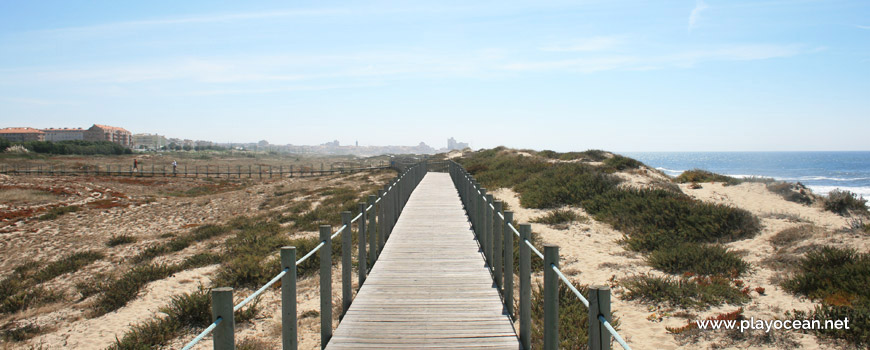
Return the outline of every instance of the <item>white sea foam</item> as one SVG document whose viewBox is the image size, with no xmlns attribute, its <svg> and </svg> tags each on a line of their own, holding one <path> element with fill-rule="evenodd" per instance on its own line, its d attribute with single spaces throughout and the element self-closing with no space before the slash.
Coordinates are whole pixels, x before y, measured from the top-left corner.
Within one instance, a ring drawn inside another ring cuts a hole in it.
<svg viewBox="0 0 870 350">
<path fill-rule="evenodd" d="M 807 187 L 811 189 L 815 194 L 826 195 L 832 190 L 837 189 L 853 192 L 853 193 L 866 199 L 870 199 L 870 187 L 866 186 L 857 187 L 835 186 L 824 186 L 808 185 Z"/>
<path fill-rule="evenodd" d="M 684 172 L 686 170 L 677 170 L 669 169 L 662 167 L 656 167 L 656 169 L 661 171 L 671 176 L 678 176 Z"/>
</svg>

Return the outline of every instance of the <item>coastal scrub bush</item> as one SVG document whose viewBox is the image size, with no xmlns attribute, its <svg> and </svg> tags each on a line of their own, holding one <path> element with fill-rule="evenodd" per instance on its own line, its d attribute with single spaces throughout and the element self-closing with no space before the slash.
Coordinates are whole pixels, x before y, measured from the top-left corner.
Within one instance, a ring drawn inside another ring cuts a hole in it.
<svg viewBox="0 0 870 350">
<path fill-rule="evenodd" d="M 790 246 L 798 242 L 812 237 L 816 229 L 815 225 L 807 224 L 799 226 L 784 229 L 772 236 L 769 240 L 774 247 L 778 248 Z"/>
<path fill-rule="evenodd" d="M 137 240 L 132 235 L 126 234 L 122 234 L 116 235 L 111 236 L 109 240 L 105 243 L 109 247 L 114 247 L 120 245 L 133 243 Z"/>
<path fill-rule="evenodd" d="M 181 334 L 184 329 L 189 328 L 193 329 L 205 327 L 212 323 L 211 316 L 211 308 L 210 291 L 201 286 L 197 291 L 173 296 L 168 306 L 161 308 L 161 312 L 167 315 L 164 317 L 156 317 L 144 322 L 134 325 L 121 339 L 117 339 L 109 348 L 115 350 L 128 350 L 151 349 L 164 345 Z M 258 311 L 258 300 L 254 300 L 247 308 L 235 312 L 234 318 L 236 322 L 243 322 L 251 320 Z"/>
<path fill-rule="evenodd" d="M 813 198 L 810 194 L 810 192 L 806 187 L 799 183 L 794 184 L 786 182 L 774 182 L 768 184 L 766 187 L 769 191 L 779 195 L 788 201 L 809 205 L 813 203 Z"/>
<path fill-rule="evenodd" d="M 694 183 L 717 182 L 721 182 L 727 185 L 736 185 L 742 183 L 742 180 L 729 176 L 717 174 L 709 171 L 698 169 L 684 171 L 684 172 L 675 178 L 675 181 L 679 183 Z"/>
<path fill-rule="evenodd" d="M 567 209 L 557 209 L 539 217 L 531 219 L 530 222 L 558 226 L 566 228 L 568 224 L 575 222 L 588 220 L 587 218 L 578 214 L 574 211 Z"/>
<path fill-rule="evenodd" d="M 98 316 L 111 312 L 120 308 L 127 304 L 130 300 L 134 299 L 138 293 L 147 283 L 165 278 L 178 271 L 178 266 L 174 265 L 154 264 L 147 264 L 134 267 L 119 278 L 106 283 L 104 292 L 98 298 L 93 307 L 95 315 Z"/>
<path fill-rule="evenodd" d="M 647 258 L 650 265 L 662 271 L 674 274 L 680 274 L 688 272 L 697 275 L 715 275 L 738 276 L 748 271 L 750 265 L 734 252 L 719 245 L 708 245 L 693 243 L 684 243 L 673 246 L 665 247 L 652 251 Z"/>
<path fill-rule="evenodd" d="M 706 277 L 702 276 L 694 277 L 660 277 L 649 275 L 636 275 L 625 278 L 621 282 L 627 291 L 624 296 L 628 300 L 639 300 L 676 307 L 702 309 L 711 305 L 718 306 L 724 303 L 735 304 L 742 304 L 750 300 L 749 296 L 736 287 L 733 281 L 727 278 L 719 276 Z"/>
<path fill-rule="evenodd" d="M 833 320 L 842 320 L 848 317 L 850 321 L 850 330 L 820 330 L 814 331 L 824 336 L 843 339 L 859 345 L 870 345 L 870 291 L 867 287 L 870 283 L 870 253 L 860 253 L 853 249 L 827 246 L 808 253 L 800 260 L 798 271 L 793 277 L 784 281 L 781 286 L 789 292 L 808 297 L 821 303 L 811 311 L 794 311 L 795 318 L 802 319 Z"/>
<path fill-rule="evenodd" d="M 52 279 L 65 273 L 74 272 L 91 263 L 104 257 L 102 253 L 94 251 L 84 251 L 82 252 L 78 252 L 65 256 L 58 260 L 47 264 L 47 265 L 33 275 L 33 281 L 37 283 L 41 283 Z"/>
<path fill-rule="evenodd" d="M 858 198 L 856 194 L 849 191 L 845 191 L 836 189 L 829 192 L 828 196 L 824 200 L 824 209 L 842 215 L 848 215 L 850 211 L 859 212 L 866 215 L 868 209 L 866 205 L 867 200 L 862 198 Z"/>
<path fill-rule="evenodd" d="M 79 206 L 72 205 L 68 206 L 54 207 L 50 209 L 44 214 L 38 217 L 38 220 L 42 221 L 53 220 L 64 214 L 78 211 L 81 209 Z"/>
<path fill-rule="evenodd" d="M 753 237 L 760 229 L 759 219 L 747 211 L 727 206 L 696 201 L 684 195 L 662 190 L 630 189 L 619 189 L 610 191 L 583 202 L 585 209 L 597 219 L 608 223 L 626 234 L 624 241 L 631 250 L 646 252 L 686 242 L 707 243 L 718 243 Z"/>
<path fill-rule="evenodd" d="M 628 169 L 638 169 L 644 164 L 634 159 L 614 154 L 612 157 L 608 158 L 603 161 L 605 171 L 611 172 L 616 171 L 620 171 Z"/>
</svg>

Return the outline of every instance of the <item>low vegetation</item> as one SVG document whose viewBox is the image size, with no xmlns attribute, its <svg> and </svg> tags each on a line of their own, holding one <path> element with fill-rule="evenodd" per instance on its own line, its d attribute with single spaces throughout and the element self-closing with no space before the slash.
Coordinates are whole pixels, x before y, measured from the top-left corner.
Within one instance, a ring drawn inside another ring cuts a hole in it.
<svg viewBox="0 0 870 350">
<path fill-rule="evenodd" d="M 738 254 L 719 245 L 705 245 L 693 243 L 685 243 L 652 251 L 648 256 L 648 262 L 655 268 L 668 273 L 676 274 L 691 273 L 695 275 L 717 275 L 738 276 L 743 274 L 749 270 L 749 264 L 742 259 Z"/>
<path fill-rule="evenodd" d="M 769 240 L 774 247 L 779 248 L 791 246 L 801 241 L 811 238 L 817 229 L 814 225 L 807 224 L 804 225 L 788 228 L 774 234 Z"/>
<path fill-rule="evenodd" d="M 673 287 L 669 290 L 689 293 L 682 299 L 700 302 L 743 302 L 745 295 L 735 287 L 717 282 L 746 272 L 750 266 L 740 256 L 715 244 L 752 237 L 760 231 L 760 221 L 748 211 L 728 206 L 700 202 L 678 192 L 661 189 L 640 189 L 617 186 L 623 181 L 608 172 L 616 168 L 613 164 L 600 166 L 577 163 L 553 163 L 531 157 L 522 157 L 504 147 L 472 153 L 458 160 L 487 188 L 510 188 L 519 193 L 521 203 L 524 207 L 546 209 L 567 206 L 580 206 L 595 219 L 609 224 L 625 234 L 623 242 L 628 249 L 649 254 L 650 262 L 659 268 L 672 273 L 689 272 L 702 275 L 719 276 L 706 285 L 700 280 L 661 280 L 657 285 Z M 653 284 L 635 282 L 637 288 Z M 635 164 L 614 156 L 620 163 Z M 559 154 L 551 154 L 549 158 L 558 158 Z"/>
<path fill-rule="evenodd" d="M 166 317 L 152 319 L 133 326 L 121 339 L 117 339 L 109 349 L 118 350 L 127 350 L 150 349 L 165 345 L 171 340 L 180 335 L 188 328 L 203 328 L 212 323 L 211 316 L 211 310 L 210 291 L 201 287 L 197 291 L 174 296 L 167 307 L 162 308 L 161 312 L 166 314 Z M 234 317 L 236 322 L 245 322 L 251 320 L 258 311 L 258 301 L 253 301 L 248 307 L 243 310 L 236 311 Z"/>
<path fill-rule="evenodd" d="M 529 151 L 527 153 L 533 153 L 545 158 L 568 161 L 573 160 L 582 160 L 599 162 L 607 159 L 607 152 L 600 150 L 589 150 L 582 152 L 570 152 L 560 153 L 550 150 L 544 150 L 539 152 Z"/>
<path fill-rule="evenodd" d="M 106 312 L 124 305 L 147 283 L 181 270 L 217 263 L 221 264 L 211 282 L 212 286 L 229 286 L 235 289 L 258 288 L 280 272 L 280 264 L 276 252 L 283 246 L 295 246 L 300 257 L 315 248 L 320 242 L 318 238 L 292 238 L 293 233 L 324 224 L 336 225 L 340 223 L 340 211 L 355 211 L 357 202 L 375 190 L 379 184 L 367 184 L 360 191 L 345 187 L 331 188 L 319 191 L 324 197 L 316 208 L 311 209 L 311 203 L 290 206 L 282 211 L 272 211 L 254 217 L 238 216 L 221 225 L 200 226 L 187 234 L 172 236 L 168 242 L 148 248 L 140 254 L 139 261 L 150 261 L 153 257 L 184 248 L 193 242 L 198 242 L 209 238 L 231 234 L 224 243 L 221 255 L 201 254 L 190 257 L 181 265 L 164 265 L 150 264 L 134 269 L 104 288 L 113 292 L 102 294 L 96 303 L 98 314 Z M 173 298 L 171 305 L 163 311 L 169 316 L 155 318 L 135 326 L 113 345 L 112 349 L 136 349 L 151 348 L 163 345 L 180 334 L 184 329 L 203 327 L 211 323 L 207 291 L 201 291 Z M 298 275 L 309 275 L 319 270 L 319 253 L 297 266 Z M 258 313 L 255 305 L 243 313 L 235 315 L 238 322 L 251 319 Z M 341 241 L 333 241 L 332 247 L 334 263 L 340 259 Z M 290 232 L 280 224 L 293 221 Z"/>
<path fill-rule="evenodd" d="M 35 306 L 58 301 L 64 297 L 61 293 L 44 288 L 38 285 L 64 274 L 74 272 L 91 263 L 104 257 L 102 253 L 91 251 L 84 251 L 71 254 L 49 263 L 41 262 L 27 262 L 15 268 L 12 274 L 0 282 L 0 313 L 11 313 L 19 311 Z"/>
<path fill-rule="evenodd" d="M 116 143 L 108 141 L 94 141 L 71 140 L 67 141 L 49 142 L 51 141 L 33 141 L 14 143 L 22 146 L 31 152 L 44 154 L 65 155 L 113 155 L 132 154 L 132 151 L 128 148 Z"/>
<path fill-rule="evenodd" d="M 813 203 L 814 199 L 809 190 L 800 183 L 774 182 L 766 186 L 769 191 L 779 195 L 784 199 L 788 201 L 809 205 Z"/>
<path fill-rule="evenodd" d="M 684 171 L 684 172 L 675 178 L 675 181 L 679 183 L 703 183 L 716 182 L 723 183 L 726 185 L 736 185 L 742 183 L 742 180 L 729 176 L 717 174 L 709 171 L 698 169 Z"/>
<path fill-rule="evenodd" d="M 559 209 L 550 212 L 540 217 L 529 220 L 534 223 L 540 223 L 554 226 L 561 229 L 567 228 L 569 224 L 577 222 L 584 222 L 589 220 L 586 217 L 579 214 L 574 211 L 567 209 Z"/>
<path fill-rule="evenodd" d="M 867 287 L 870 283 L 870 253 L 860 253 L 853 249 L 826 246 L 808 253 L 800 260 L 798 271 L 793 277 L 784 281 L 782 285 L 785 290 L 821 302 L 811 311 L 795 311 L 793 316 L 800 319 L 829 320 L 842 320 L 849 318 L 850 330 L 841 330 L 831 329 L 814 331 L 823 336 L 844 339 L 858 345 L 867 346 L 870 342 L 870 292 Z"/>
<path fill-rule="evenodd" d="M 126 234 L 121 234 L 117 235 L 113 235 L 106 243 L 107 246 L 112 247 L 127 244 L 135 243 L 136 239 L 132 235 Z"/>
<path fill-rule="evenodd" d="M 852 213 L 864 215 L 868 214 L 867 200 L 859 197 L 854 193 L 837 189 L 830 191 L 824 202 L 824 209 L 840 215 L 848 215 Z"/>
<path fill-rule="evenodd" d="M 649 275 L 636 275 L 624 279 L 620 281 L 627 291 L 624 296 L 628 300 L 640 300 L 657 304 L 663 304 L 671 307 L 704 309 L 710 306 L 718 306 L 725 303 L 732 304 L 742 304 L 749 301 L 750 288 L 744 287 L 741 291 L 742 282 L 721 276 L 693 276 L 685 275 L 681 277 L 660 277 Z"/>
<path fill-rule="evenodd" d="M 38 220 L 45 221 L 49 220 L 53 220 L 65 214 L 78 211 L 81 209 L 79 206 L 72 205 L 68 206 L 64 206 L 54 207 L 50 209 L 44 214 L 38 217 Z"/>
</svg>

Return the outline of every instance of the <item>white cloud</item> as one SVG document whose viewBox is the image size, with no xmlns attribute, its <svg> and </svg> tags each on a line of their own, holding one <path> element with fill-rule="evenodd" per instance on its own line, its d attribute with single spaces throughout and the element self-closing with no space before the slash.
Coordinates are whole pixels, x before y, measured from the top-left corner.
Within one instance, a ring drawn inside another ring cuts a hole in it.
<svg viewBox="0 0 870 350">
<path fill-rule="evenodd" d="M 856 25 L 855 27 L 859 28 L 860 29 L 870 30 L 870 26 L 866 25 Z"/>
<path fill-rule="evenodd" d="M 557 45 L 552 45 L 541 48 L 542 51 L 561 52 L 589 52 L 604 51 L 612 49 L 618 46 L 624 42 L 624 37 L 620 36 L 598 36 L 594 37 L 584 38 Z"/>
<path fill-rule="evenodd" d="M 702 0 L 698 0 L 694 9 L 691 11 L 688 22 L 688 28 L 690 31 L 696 27 L 699 20 L 702 12 L 708 8 L 708 6 Z"/>
<path fill-rule="evenodd" d="M 630 55 L 587 57 L 575 59 L 549 60 L 517 62 L 500 65 L 501 69 L 513 71 L 553 71 L 560 70 L 585 73 L 614 70 L 626 70 L 637 71 L 663 69 L 673 67 L 689 67 L 702 62 L 717 61 L 750 61 L 789 57 L 805 53 L 816 52 L 824 48 L 808 49 L 800 45 L 773 45 L 752 44 L 748 45 L 736 45 L 716 47 L 700 50 L 683 51 L 669 54 L 653 55 Z"/>
</svg>

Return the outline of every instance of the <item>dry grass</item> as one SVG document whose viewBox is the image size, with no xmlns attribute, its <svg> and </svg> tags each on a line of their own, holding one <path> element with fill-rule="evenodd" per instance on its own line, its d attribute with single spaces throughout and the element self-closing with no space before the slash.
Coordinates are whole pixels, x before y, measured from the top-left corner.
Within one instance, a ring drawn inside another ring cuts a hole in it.
<svg viewBox="0 0 870 350">
<path fill-rule="evenodd" d="M 23 189 L 13 188 L 0 191 L 0 202 L 16 204 L 40 204 L 52 202 L 58 198 L 51 193 L 39 190 L 31 189 Z"/>
</svg>

